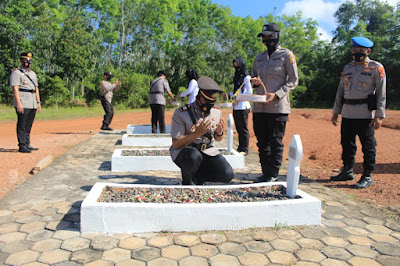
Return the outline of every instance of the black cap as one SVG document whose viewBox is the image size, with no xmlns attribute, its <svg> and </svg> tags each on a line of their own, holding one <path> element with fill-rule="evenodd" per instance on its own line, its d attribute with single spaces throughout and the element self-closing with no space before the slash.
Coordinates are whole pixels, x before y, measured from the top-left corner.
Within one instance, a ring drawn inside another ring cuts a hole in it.
<svg viewBox="0 0 400 266">
<path fill-rule="evenodd" d="M 31 60 L 33 56 L 32 52 L 24 52 L 20 54 L 20 58 L 26 58 Z"/>
<path fill-rule="evenodd" d="M 257 37 L 260 37 L 264 35 L 271 35 L 276 32 L 280 32 L 280 29 L 278 25 L 274 23 L 268 23 L 264 25 L 262 29 L 262 32 L 257 35 Z"/>
<path fill-rule="evenodd" d="M 206 99 L 211 101 L 215 101 L 219 94 L 224 92 L 222 88 L 212 79 L 211 78 L 206 76 L 203 76 L 198 79 L 198 86 L 200 90 L 201 95 Z"/>
</svg>

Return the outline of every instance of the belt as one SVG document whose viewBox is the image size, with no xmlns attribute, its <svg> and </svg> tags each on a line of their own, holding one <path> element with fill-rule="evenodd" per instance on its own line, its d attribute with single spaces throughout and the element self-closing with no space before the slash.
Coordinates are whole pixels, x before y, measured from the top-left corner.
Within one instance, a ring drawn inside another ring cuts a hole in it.
<svg viewBox="0 0 400 266">
<path fill-rule="evenodd" d="M 164 92 L 149 92 L 152 94 L 164 94 Z"/>
<path fill-rule="evenodd" d="M 36 90 L 23 89 L 21 88 L 20 87 L 19 91 L 24 92 L 36 93 Z"/>
<path fill-rule="evenodd" d="M 211 147 L 214 147 L 210 144 L 212 143 L 205 144 L 207 143 L 203 143 L 195 144 L 197 143 L 193 143 L 189 145 L 201 151 L 203 151 Z"/>
<path fill-rule="evenodd" d="M 368 103 L 368 99 L 344 99 L 343 103 L 346 104 L 354 105 L 359 104 L 363 104 Z"/>
</svg>

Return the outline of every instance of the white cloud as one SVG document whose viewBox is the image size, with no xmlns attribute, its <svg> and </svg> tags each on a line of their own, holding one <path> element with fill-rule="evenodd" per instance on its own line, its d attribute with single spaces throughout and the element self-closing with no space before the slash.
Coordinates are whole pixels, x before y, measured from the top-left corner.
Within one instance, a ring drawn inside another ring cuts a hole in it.
<svg viewBox="0 0 400 266">
<path fill-rule="evenodd" d="M 324 24 L 328 24 L 335 25 L 336 23 L 334 16 L 334 14 L 342 3 L 346 1 L 343 0 L 339 1 L 332 2 L 334 1 L 314 0 L 302 0 L 298 1 L 290 1 L 285 4 L 283 8 L 281 14 L 292 15 L 297 14 L 295 13 L 301 10 L 303 17 L 312 19 L 318 21 L 319 25 Z"/>
<path fill-rule="evenodd" d="M 318 36 L 319 34 L 319 39 L 325 41 L 331 42 L 333 37 L 332 34 L 330 34 L 325 30 L 319 26 L 318 25 L 317 32 Z"/>
</svg>

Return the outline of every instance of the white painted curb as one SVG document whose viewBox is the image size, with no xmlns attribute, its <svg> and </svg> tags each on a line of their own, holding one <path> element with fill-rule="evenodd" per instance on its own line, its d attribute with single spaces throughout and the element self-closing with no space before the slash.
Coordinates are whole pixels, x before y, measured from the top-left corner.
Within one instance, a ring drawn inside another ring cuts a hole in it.
<svg viewBox="0 0 400 266">
<path fill-rule="evenodd" d="M 159 203 L 105 203 L 97 201 L 105 186 L 120 187 L 161 187 L 150 185 L 131 185 L 108 183 L 96 183 L 83 202 L 81 208 L 81 233 L 135 233 L 169 231 L 191 231 L 214 230 L 235 230 L 256 227 L 290 226 L 299 225 L 321 225 L 321 201 L 300 190 L 296 193 L 303 198 L 275 201 L 231 203 L 209 203 L 187 204 Z M 283 181 L 273 183 L 266 183 L 223 186 L 210 186 L 204 187 L 217 189 L 224 188 L 253 187 L 269 185 L 287 185 Z M 165 188 L 180 188 L 183 186 L 161 186 Z"/>
<path fill-rule="evenodd" d="M 151 125 L 128 125 L 127 128 L 127 134 L 152 134 L 152 129 Z M 166 125 L 166 133 L 170 133 L 171 131 L 171 125 Z M 158 127 L 158 131 L 159 133 L 159 129 Z"/>
<path fill-rule="evenodd" d="M 111 172 L 125 172 L 148 171 L 156 170 L 171 171 L 180 171 L 180 169 L 172 160 L 170 156 L 122 156 L 122 150 L 169 150 L 164 148 L 151 148 L 149 149 L 116 149 L 113 154 L 111 160 Z M 233 150 L 233 155 L 223 155 L 226 159 L 233 169 L 243 169 L 245 166 L 245 161 L 244 156 Z"/>
<path fill-rule="evenodd" d="M 168 147 L 172 145 L 172 139 L 170 135 L 168 134 L 124 134 L 122 138 L 122 145 L 125 146 L 149 147 Z"/>
</svg>

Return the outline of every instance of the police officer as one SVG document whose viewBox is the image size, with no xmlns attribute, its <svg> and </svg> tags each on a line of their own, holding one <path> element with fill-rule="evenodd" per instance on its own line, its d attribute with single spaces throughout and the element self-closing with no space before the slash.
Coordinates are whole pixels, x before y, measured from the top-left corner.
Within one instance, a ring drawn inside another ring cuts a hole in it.
<svg viewBox="0 0 400 266">
<path fill-rule="evenodd" d="M 217 96 L 223 91 L 217 83 L 209 77 L 204 76 L 199 78 L 198 85 L 200 89 L 195 101 L 180 108 L 176 109 L 173 115 L 171 129 L 172 145 L 170 149 L 170 153 L 173 161 L 181 168 L 182 178 L 182 185 L 201 185 L 208 181 L 229 183 L 233 177 L 233 170 L 230 165 L 214 146 L 214 140 L 221 141 L 223 137 L 224 122 L 221 118 L 221 110 L 214 106 Z"/>
<path fill-rule="evenodd" d="M 112 73 L 108 71 L 104 72 L 103 80 L 100 85 L 101 89 L 101 94 L 100 92 L 102 106 L 105 112 L 102 125 L 101 130 L 114 130 L 108 126 L 112 123 L 111 122 L 114 114 L 114 111 L 112 103 L 113 91 L 118 91 L 120 87 L 120 83 L 118 80 L 113 83 L 110 82 L 110 81 L 112 77 Z"/>
<path fill-rule="evenodd" d="M 341 129 L 342 160 L 344 165 L 343 170 L 340 174 L 331 177 L 331 181 L 345 181 L 354 179 L 353 171 L 353 167 L 355 163 L 356 145 L 356 135 L 359 136 L 364 156 L 363 166 L 364 170 L 360 180 L 353 186 L 356 188 L 367 188 L 373 183 L 371 173 L 375 169 L 376 141 L 374 134 L 374 129 L 379 129 L 385 116 L 386 94 L 386 80 L 385 71 L 383 65 L 376 61 L 370 60 L 369 55 L 374 45 L 372 41 L 364 37 L 354 37 L 352 40 L 352 47 L 351 51 L 354 61 L 344 67 L 334 103 L 332 121 L 333 125 L 337 126 L 339 113 L 342 116 Z"/>
<path fill-rule="evenodd" d="M 165 133 L 165 108 L 166 100 L 164 96 L 165 91 L 173 101 L 176 101 L 170 89 L 169 83 L 166 79 L 166 75 L 164 71 L 159 71 L 157 74 L 157 78 L 151 82 L 150 87 L 150 98 L 149 100 L 152 114 L 151 119 L 152 129 L 152 133 L 157 133 L 157 125 L 159 123 L 160 133 Z"/>
<path fill-rule="evenodd" d="M 13 105 L 16 109 L 18 118 L 17 127 L 17 135 L 19 148 L 19 152 L 24 153 L 31 153 L 32 150 L 39 150 L 30 145 L 30 134 L 32 126 L 36 113 L 41 111 L 41 105 L 38 85 L 36 73 L 31 70 L 30 68 L 33 56 L 31 52 L 25 52 L 20 54 L 20 58 L 21 66 L 17 69 L 13 70 L 10 77 L 10 84 L 13 90 L 14 97 L 14 101 Z"/>
<path fill-rule="evenodd" d="M 253 127 L 258 143 L 260 161 L 262 169 L 262 176 L 259 177 L 257 182 L 272 182 L 277 180 L 278 173 L 281 166 L 284 146 L 282 140 L 285 133 L 286 124 L 290 110 L 289 92 L 296 88 L 298 81 L 298 74 L 296 60 L 294 54 L 290 50 L 283 48 L 279 45 L 280 39 L 280 27 L 274 23 L 268 23 L 263 26 L 262 32 L 258 34 L 258 37 L 262 37 L 262 41 L 268 49 L 255 57 L 252 75 L 255 79 L 253 83 L 256 88 L 256 94 L 265 95 L 263 87 L 259 85 L 263 82 L 266 88 L 267 101 L 262 103 L 258 102 L 253 102 Z"/>
</svg>

